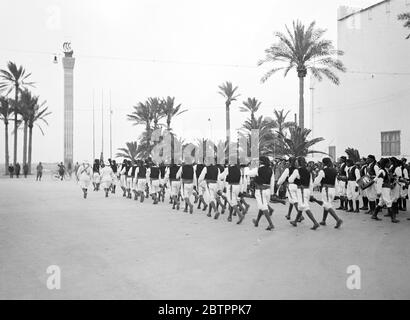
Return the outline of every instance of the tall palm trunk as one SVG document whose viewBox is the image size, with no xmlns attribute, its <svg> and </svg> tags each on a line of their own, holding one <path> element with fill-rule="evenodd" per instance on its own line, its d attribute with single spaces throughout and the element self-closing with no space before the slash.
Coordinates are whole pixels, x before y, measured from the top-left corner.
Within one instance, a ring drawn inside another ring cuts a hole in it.
<svg viewBox="0 0 410 320">
<path fill-rule="evenodd" d="M 226 148 L 226 160 L 229 160 L 230 135 L 230 104 L 228 103 L 226 103 L 226 143 L 227 147 Z"/>
<path fill-rule="evenodd" d="M 31 174 L 31 170 L 32 156 L 32 132 L 33 126 L 29 126 L 29 133 L 28 150 L 28 173 Z"/>
<path fill-rule="evenodd" d="M 5 126 L 5 174 L 7 175 L 9 164 L 9 146 L 8 126 L 8 122 L 7 120 L 4 122 Z"/>
<path fill-rule="evenodd" d="M 28 125 L 27 121 L 24 121 L 24 127 L 23 144 L 23 167 L 27 162 L 27 141 Z"/>
<path fill-rule="evenodd" d="M 304 128 L 304 76 L 299 76 L 299 127 Z"/>
<path fill-rule="evenodd" d="M 15 99 L 14 118 L 14 148 L 13 153 L 14 157 L 13 161 L 13 165 L 16 166 L 17 160 L 17 138 L 18 134 L 17 130 L 18 112 L 17 110 L 18 106 L 18 95 L 19 87 L 17 84 L 15 87 Z"/>
</svg>

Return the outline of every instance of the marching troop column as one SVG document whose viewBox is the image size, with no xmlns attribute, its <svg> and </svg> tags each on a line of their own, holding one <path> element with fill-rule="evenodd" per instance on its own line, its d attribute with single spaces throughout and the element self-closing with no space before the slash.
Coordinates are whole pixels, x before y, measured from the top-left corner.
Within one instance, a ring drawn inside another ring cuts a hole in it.
<svg viewBox="0 0 410 320">
<path fill-rule="evenodd" d="M 64 43 L 64 57 L 62 58 L 64 73 L 64 163 L 67 169 L 72 168 L 73 160 L 73 71 L 75 62 L 75 58 L 73 58 L 73 50 L 71 50 L 69 43 Z"/>
</svg>

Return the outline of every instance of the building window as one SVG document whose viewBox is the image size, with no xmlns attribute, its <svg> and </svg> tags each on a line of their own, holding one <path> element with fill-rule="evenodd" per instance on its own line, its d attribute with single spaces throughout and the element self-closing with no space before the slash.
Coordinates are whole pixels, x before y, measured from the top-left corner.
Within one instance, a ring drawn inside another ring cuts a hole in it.
<svg viewBox="0 0 410 320">
<path fill-rule="evenodd" d="M 400 131 L 389 131 L 387 132 L 381 132 L 381 155 L 384 156 L 396 156 L 400 155 Z"/>
<path fill-rule="evenodd" d="M 328 153 L 330 157 L 331 157 L 333 161 L 336 161 L 336 147 L 334 146 L 329 146 L 329 150 Z"/>
</svg>

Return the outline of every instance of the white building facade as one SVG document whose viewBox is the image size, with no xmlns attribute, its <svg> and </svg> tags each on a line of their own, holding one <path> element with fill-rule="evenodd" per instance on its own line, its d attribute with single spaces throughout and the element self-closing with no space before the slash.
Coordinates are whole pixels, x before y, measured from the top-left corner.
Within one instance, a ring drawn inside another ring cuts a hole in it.
<svg viewBox="0 0 410 320">
<path fill-rule="evenodd" d="M 410 12 L 410 0 L 386 0 L 364 9 L 356 9 L 344 7 L 339 8 L 338 16 L 338 40 L 337 47 L 345 53 L 341 58 L 347 69 L 347 73 L 339 73 L 341 83 L 338 87 L 326 80 L 313 85 L 312 114 L 312 129 L 314 137 L 322 137 L 326 139 L 314 148 L 328 153 L 334 158 L 345 155 L 344 150 L 349 147 L 358 149 L 362 157 L 373 153 L 377 158 L 390 156 L 405 157 L 410 157 L 410 40 L 405 39 L 409 32 L 397 18 L 398 14 L 405 12 Z"/>
</svg>

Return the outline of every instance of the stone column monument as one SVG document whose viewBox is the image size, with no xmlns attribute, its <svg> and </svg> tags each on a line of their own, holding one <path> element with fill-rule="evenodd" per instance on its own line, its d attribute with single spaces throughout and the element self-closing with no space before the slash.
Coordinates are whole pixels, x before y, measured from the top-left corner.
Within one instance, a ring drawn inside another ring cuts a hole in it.
<svg viewBox="0 0 410 320">
<path fill-rule="evenodd" d="M 64 164 L 67 169 L 73 169 L 73 73 L 75 61 L 75 58 L 73 58 L 73 51 L 71 48 L 70 43 L 66 42 L 63 46 L 64 52 L 64 56 L 62 60 L 64 72 Z"/>
</svg>

